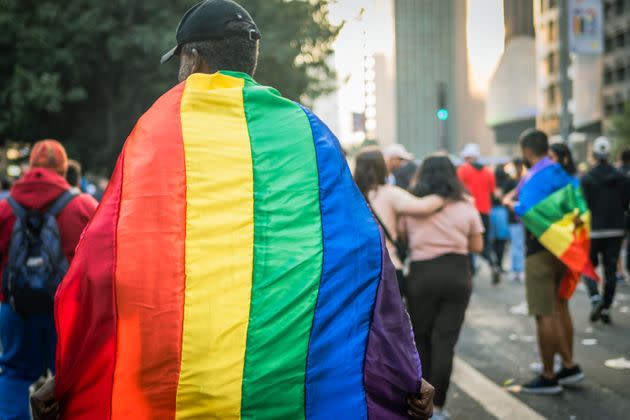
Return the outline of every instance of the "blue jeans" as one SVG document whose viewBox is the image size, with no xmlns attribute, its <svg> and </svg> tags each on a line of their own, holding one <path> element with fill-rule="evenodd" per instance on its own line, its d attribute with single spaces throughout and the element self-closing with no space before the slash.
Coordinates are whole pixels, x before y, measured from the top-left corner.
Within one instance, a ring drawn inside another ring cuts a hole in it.
<svg viewBox="0 0 630 420">
<path fill-rule="evenodd" d="M 511 250 L 512 272 L 516 273 L 520 273 L 524 272 L 525 249 L 524 248 L 524 229 L 523 224 L 517 223 L 515 224 L 510 224 L 509 226 L 511 243 Z"/>
<path fill-rule="evenodd" d="M 0 420 L 29 420 L 29 386 L 49 369 L 54 373 L 56 340 L 56 333 L 53 315 L 37 315 L 24 318 L 16 313 L 8 304 L 0 304 L 0 341 L 1 345 L 0 362 Z"/>
</svg>

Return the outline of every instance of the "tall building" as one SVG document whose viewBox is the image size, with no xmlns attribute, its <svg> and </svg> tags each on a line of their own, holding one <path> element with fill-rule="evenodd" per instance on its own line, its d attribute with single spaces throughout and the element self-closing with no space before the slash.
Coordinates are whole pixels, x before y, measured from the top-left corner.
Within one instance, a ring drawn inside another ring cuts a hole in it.
<svg viewBox="0 0 630 420">
<path fill-rule="evenodd" d="M 559 17 L 559 0 L 534 0 L 534 10 L 536 33 L 536 58 L 537 80 L 537 127 L 554 136 L 560 132 L 561 100 L 559 69 L 560 60 Z"/>
<path fill-rule="evenodd" d="M 571 114 L 572 128 L 592 138 L 607 130 L 612 117 L 623 112 L 624 105 L 630 101 L 630 0 L 603 0 L 604 12 L 604 56 L 579 56 L 571 55 L 569 68 L 570 88 L 569 110 Z M 537 62 L 538 76 L 538 126 L 551 134 L 557 134 L 559 130 L 560 107 L 561 99 L 559 84 L 559 0 L 534 0 L 535 12 Z"/>
<path fill-rule="evenodd" d="M 453 151 L 457 144 L 457 130 L 452 118 L 458 111 L 455 102 L 456 59 L 455 54 L 455 0 L 394 0 L 396 63 L 396 109 L 398 141 L 403 144 L 418 157 L 428 155 L 443 146 Z M 443 86 L 444 101 L 450 115 L 449 120 L 442 122 L 436 116 L 441 86 Z"/>
<path fill-rule="evenodd" d="M 394 86 L 394 73 L 393 64 L 385 54 L 378 53 L 374 55 L 374 74 L 375 76 L 373 84 L 367 86 L 367 91 L 373 90 L 375 98 L 375 104 L 374 108 L 376 123 L 376 138 L 382 146 L 396 142 L 396 98 Z M 370 118 L 371 114 L 366 110 L 366 117 Z"/>
<path fill-rule="evenodd" d="M 518 137 L 522 131 L 536 125 L 537 104 L 536 87 L 536 52 L 534 34 L 533 3 L 529 1 L 517 0 L 504 0 L 505 49 L 490 83 L 487 102 L 487 123 L 494 129 L 496 142 L 500 145 L 510 154 L 514 153 Z"/>
<path fill-rule="evenodd" d="M 625 104 L 630 103 L 630 0 L 605 0 L 604 7 L 604 13 L 605 23 L 604 27 L 605 35 L 605 45 L 603 76 L 603 114 L 606 127 L 612 116 L 622 113 Z"/>
<path fill-rule="evenodd" d="M 398 141 L 420 158 L 441 149 L 445 149 L 452 153 L 458 152 L 464 143 L 473 141 L 480 143 L 483 152 L 488 154 L 493 151 L 494 138 L 485 121 L 485 100 L 473 95 L 469 85 L 467 43 L 467 13 L 466 2 L 462 0 L 394 0 L 396 65 L 396 121 Z M 448 112 L 442 112 L 438 113 L 439 108 Z"/>
</svg>

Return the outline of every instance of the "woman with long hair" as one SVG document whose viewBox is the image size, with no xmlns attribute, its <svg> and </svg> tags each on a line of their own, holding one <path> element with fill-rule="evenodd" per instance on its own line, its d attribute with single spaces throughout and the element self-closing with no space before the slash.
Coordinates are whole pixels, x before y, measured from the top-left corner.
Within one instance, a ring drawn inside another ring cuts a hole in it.
<svg viewBox="0 0 630 420">
<path fill-rule="evenodd" d="M 403 222 L 411 253 L 410 272 L 406 282 L 407 302 L 417 346 L 423 365 L 424 377 L 435 386 L 434 409 L 434 419 L 448 418 L 448 414 L 443 410 L 450 381 L 455 346 L 461 330 L 472 289 L 470 265 L 468 261 L 470 253 L 480 253 L 483 249 L 483 226 L 481 218 L 471 201 L 465 194 L 463 186 L 457 177 L 455 167 L 447 156 L 431 156 L 423 162 L 413 191 L 419 198 L 437 194 L 445 200 L 444 208 L 439 212 L 423 217 L 411 216 L 405 217 Z"/>
<path fill-rule="evenodd" d="M 402 270 L 405 256 L 398 255 L 406 248 L 399 242 L 398 227 L 398 222 L 401 217 L 407 215 L 426 215 L 435 212 L 444 204 L 444 200 L 436 195 L 419 198 L 396 186 L 387 184 L 386 180 L 388 173 L 384 157 L 379 148 L 371 147 L 361 150 L 355 160 L 354 180 L 372 209 L 387 238 L 386 242 L 389 254 L 396 269 L 399 285 L 403 294 L 403 275 Z"/>
<path fill-rule="evenodd" d="M 563 143 L 555 143 L 550 146 L 549 154 L 552 160 L 560 164 L 565 170 L 569 174 L 576 177 L 577 169 L 573 159 L 571 151 L 568 146 Z"/>
</svg>

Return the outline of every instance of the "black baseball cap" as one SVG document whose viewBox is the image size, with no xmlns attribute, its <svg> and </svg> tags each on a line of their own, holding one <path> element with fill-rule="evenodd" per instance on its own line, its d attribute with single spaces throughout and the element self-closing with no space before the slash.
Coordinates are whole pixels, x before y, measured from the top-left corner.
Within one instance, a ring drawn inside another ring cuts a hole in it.
<svg viewBox="0 0 630 420">
<path fill-rule="evenodd" d="M 232 36 L 241 34 L 253 40 L 257 40 L 261 38 L 260 33 L 250 14 L 241 6 L 231 0 L 204 0 L 191 8 L 185 13 L 180 22 L 177 29 L 176 34 L 177 45 L 161 57 L 161 63 L 167 62 L 175 55 L 179 55 L 182 45 L 192 42 L 212 40 L 220 40 L 228 36 Z M 242 29 L 237 31 L 227 29 L 228 24 L 235 21 L 247 22 L 246 29 Z"/>
</svg>

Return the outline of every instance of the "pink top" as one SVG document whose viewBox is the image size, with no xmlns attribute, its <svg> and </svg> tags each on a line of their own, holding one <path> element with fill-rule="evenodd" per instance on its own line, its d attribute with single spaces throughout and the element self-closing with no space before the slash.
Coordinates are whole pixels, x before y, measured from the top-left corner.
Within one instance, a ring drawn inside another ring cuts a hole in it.
<svg viewBox="0 0 630 420">
<path fill-rule="evenodd" d="M 399 218 L 405 215 L 418 215 L 429 214 L 435 211 L 444 204 L 444 200 L 435 195 L 419 198 L 396 186 L 390 185 L 382 185 L 369 192 L 369 201 L 373 211 L 376 213 L 394 240 L 398 240 L 398 228 Z M 395 246 L 387 239 L 386 243 L 392 262 L 397 269 L 401 269 L 403 264 L 397 255 Z"/>
<path fill-rule="evenodd" d="M 469 238 L 474 235 L 481 234 L 484 230 L 481 218 L 474 205 L 466 201 L 457 201 L 448 203 L 442 210 L 427 216 L 408 216 L 404 218 L 404 226 L 407 233 L 409 247 L 411 251 L 411 261 L 420 261 L 432 259 L 448 253 L 469 254 Z"/>
</svg>

